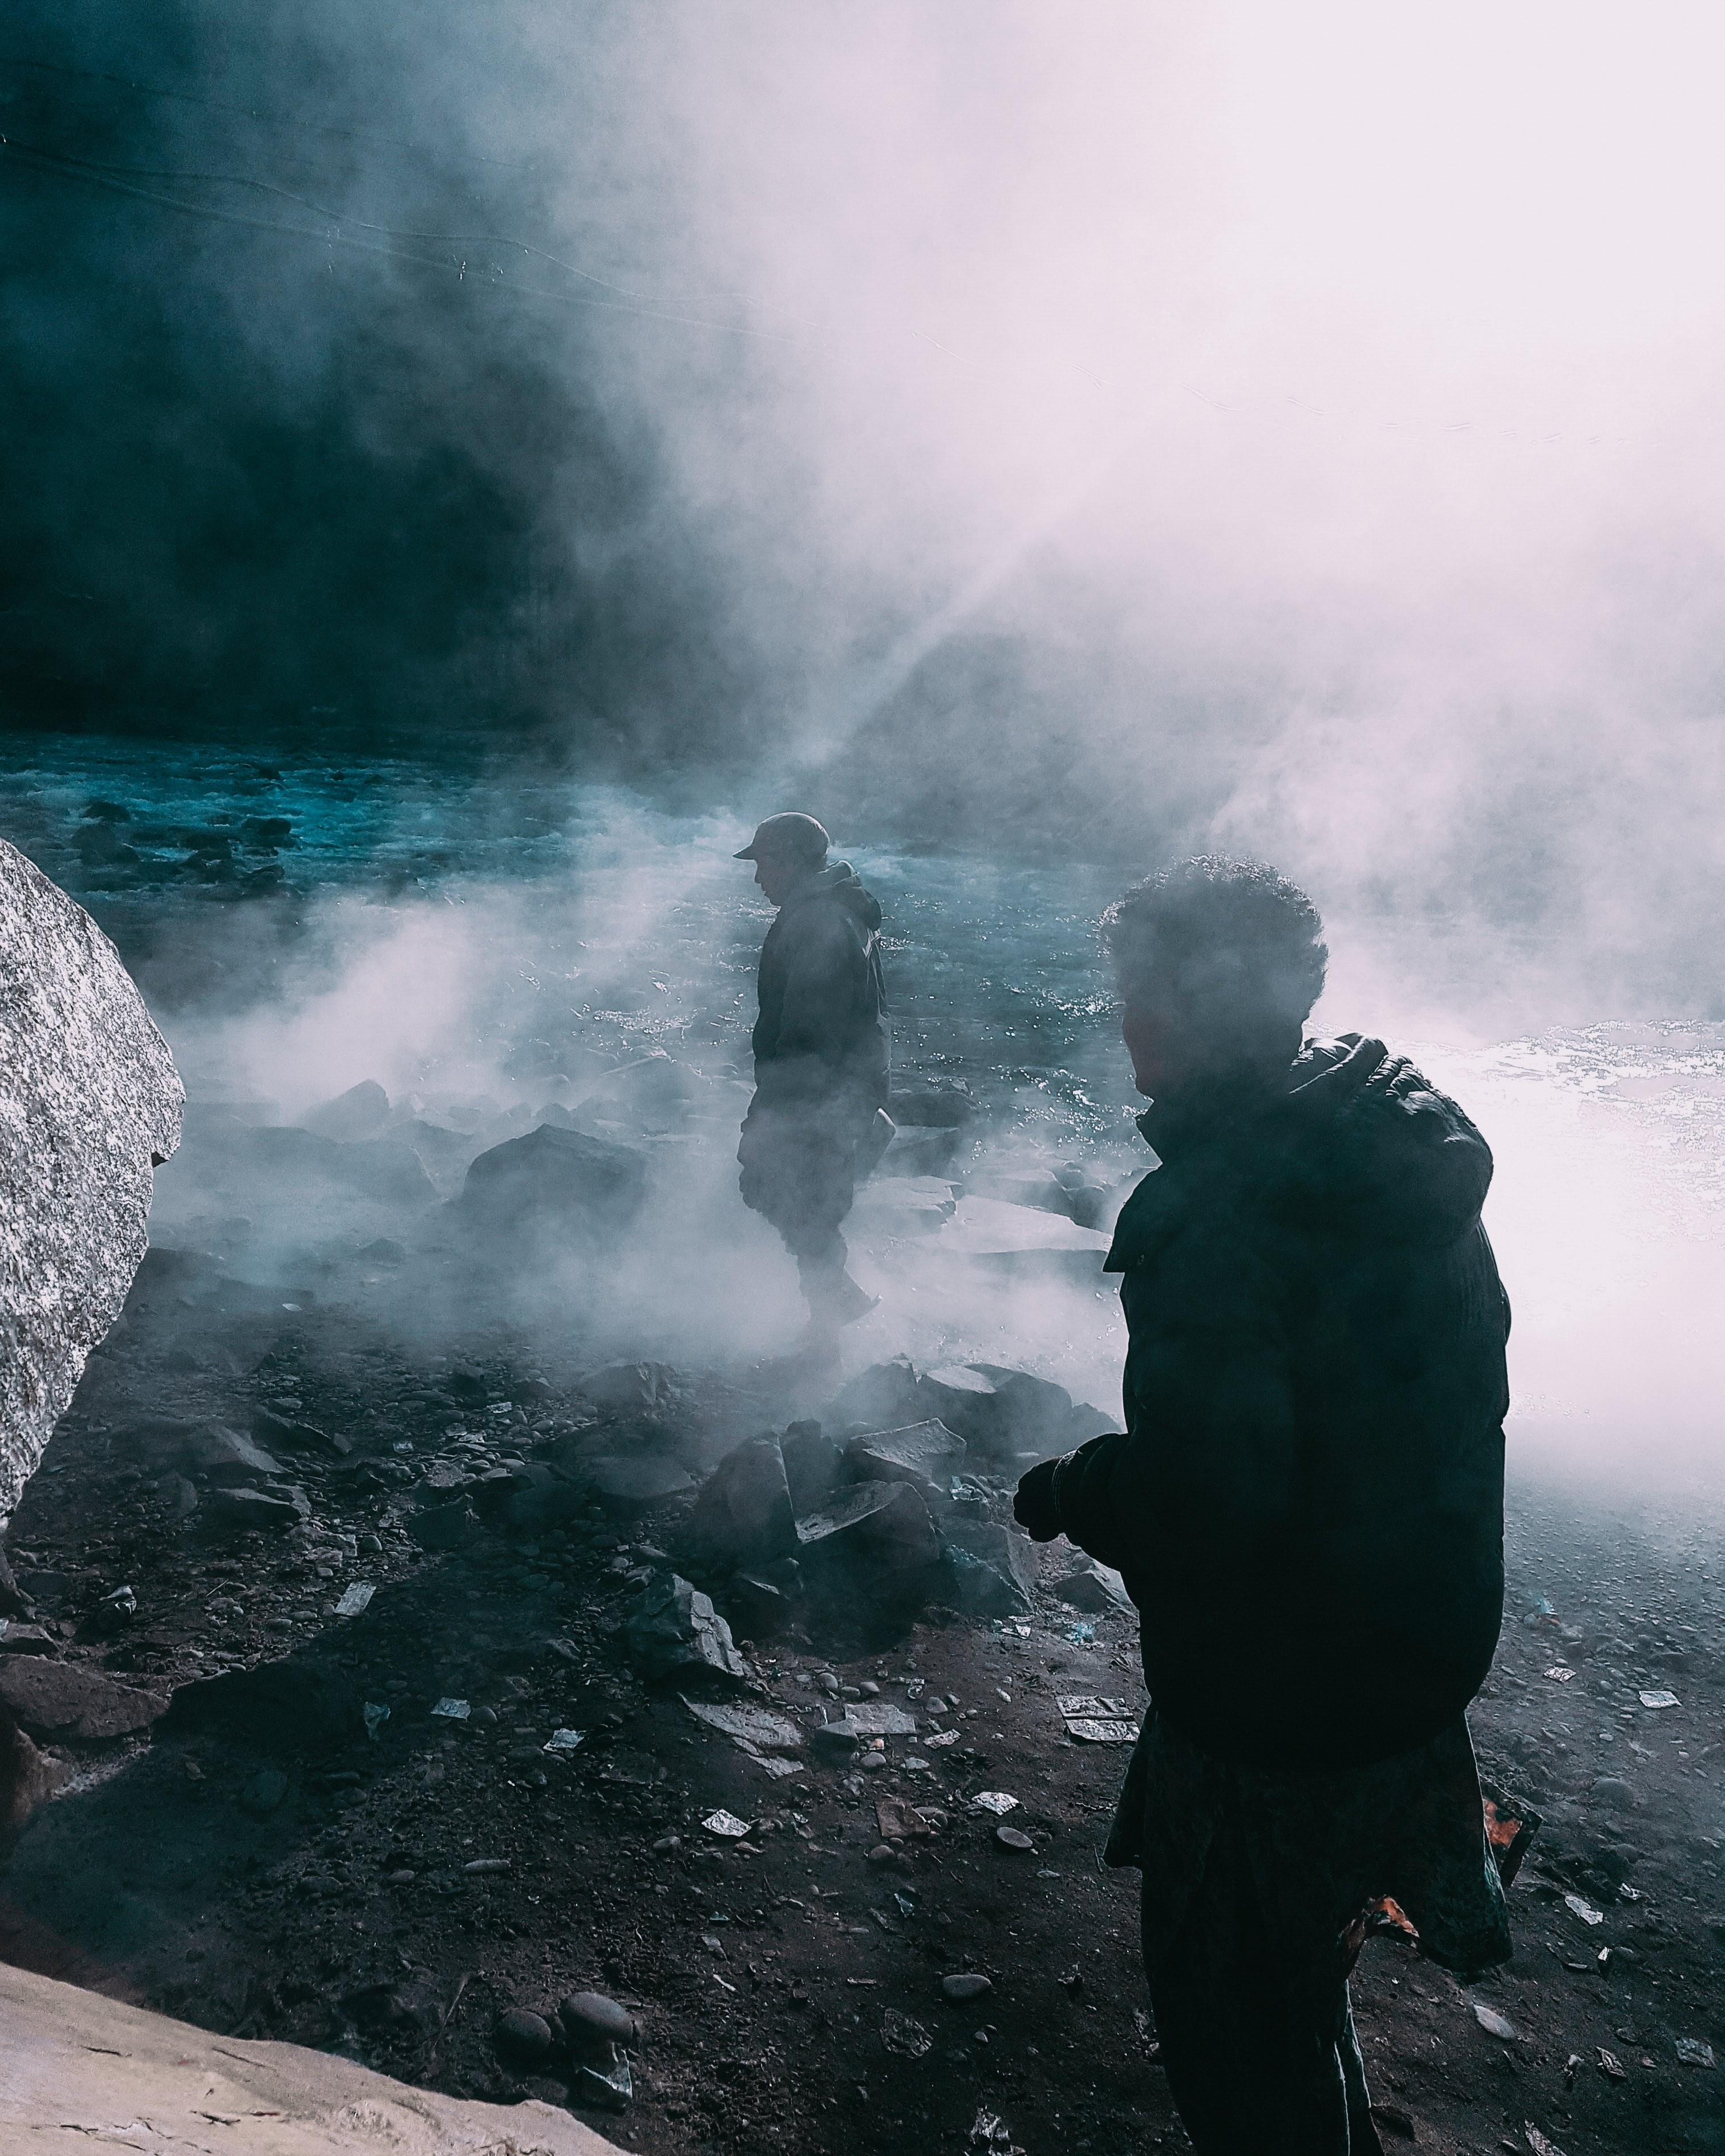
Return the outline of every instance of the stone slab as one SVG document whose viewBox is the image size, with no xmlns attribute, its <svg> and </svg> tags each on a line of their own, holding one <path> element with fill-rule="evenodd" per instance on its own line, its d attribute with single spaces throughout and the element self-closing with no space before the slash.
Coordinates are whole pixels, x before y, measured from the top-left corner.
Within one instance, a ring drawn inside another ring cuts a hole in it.
<svg viewBox="0 0 1725 2156">
<path fill-rule="evenodd" d="M 567 2113 L 537 2102 L 505 2106 L 461 2100 L 412 2087 L 341 2057 L 290 2045 L 222 2036 L 24 1970 L 0 1966 L 0 2016 L 6 2025 L 6 2070 L 0 2076 L 0 2145 L 10 2149 L 116 2147 L 156 2156 L 603 2156 L 616 2147 Z"/>
</svg>

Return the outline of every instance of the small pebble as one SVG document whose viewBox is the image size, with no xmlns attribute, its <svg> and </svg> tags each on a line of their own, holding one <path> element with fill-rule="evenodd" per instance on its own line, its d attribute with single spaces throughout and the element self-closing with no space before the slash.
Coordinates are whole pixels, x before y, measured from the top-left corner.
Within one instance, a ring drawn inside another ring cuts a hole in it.
<svg viewBox="0 0 1725 2156">
<path fill-rule="evenodd" d="M 949 2002 L 965 2003 L 988 1994 L 993 1989 L 991 1979 L 978 1973 L 947 1974 L 942 1981 L 942 1995 Z"/>
<path fill-rule="evenodd" d="M 880 1686 L 874 1681 L 865 1681 L 859 1687 L 860 1696 L 865 1698 L 875 1698 L 880 1696 Z"/>
<path fill-rule="evenodd" d="M 1033 1852 L 1036 1845 L 1030 1835 L 1014 1827 L 1003 1825 L 996 1829 L 995 1839 L 999 1845 L 1007 1849 L 1017 1852 Z"/>
<path fill-rule="evenodd" d="M 676 1835 L 671 1835 L 660 1838 L 652 1845 L 652 1852 L 655 1856 L 660 1856 L 674 1854 L 682 1847 L 682 1838 Z"/>
<path fill-rule="evenodd" d="M 877 1772 L 886 1769 L 890 1763 L 885 1753 L 870 1751 L 863 1754 L 856 1763 L 863 1772 Z"/>
<path fill-rule="evenodd" d="M 495 1710 L 487 1706 L 480 1706 L 471 1710 L 470 1718 L 471 1722 L 489 1727 L 497 1726 L 498 1717 Z"/>
<path fill-rule="evenodd" d="M 868 1851 L 868 1861 L 877 1864 L 891 1861 L 896 1853 L 888 1843 L 882 1842 Z"/>
</svg>

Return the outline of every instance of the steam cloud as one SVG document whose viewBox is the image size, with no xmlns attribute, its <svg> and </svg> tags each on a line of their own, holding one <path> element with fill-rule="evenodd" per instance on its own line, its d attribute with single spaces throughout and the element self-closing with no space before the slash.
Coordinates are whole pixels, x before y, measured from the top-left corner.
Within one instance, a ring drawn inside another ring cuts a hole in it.
<svg viewBox="0 0 1725 2156">
<path fill-rule="evenodd" d="M 1626 42 L 1603 7 L 1461 8 L 1433 22 L 1344 2 L 1319 12 L 1014 7 L 259 7 L 237 19 L 197 0 L 151 9 L 22 0 L 4 39 L 8 661 L 14 711 L 37 721 L 289 728 L 361 741 L 531 738 L 588 770 L 706 784 L 716 769 L 901 835 L 1142 862 L 1213 838 L 1269 853 L 1339 913 L 1397 924 L 1396 968 L 1503 978 L 1553 1011 L 1719 1010 L 1719 470 L 1707 409 L 1722 326 L 1697 261 L 1724 157 L 1705 100 L 1722 33 L 1707 10 L 1672 8 Z"/>
</svg>

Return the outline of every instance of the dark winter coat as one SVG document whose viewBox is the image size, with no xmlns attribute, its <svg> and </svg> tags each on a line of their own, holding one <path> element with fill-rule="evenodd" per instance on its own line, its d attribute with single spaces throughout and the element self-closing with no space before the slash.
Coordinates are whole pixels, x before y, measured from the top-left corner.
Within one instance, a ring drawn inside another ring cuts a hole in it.
<svg viewBox="0 0 1725 2156">
<path fill-rule="evenodd" d="M 1122 1211 L 1107 1266 L 1119 1273 L 1130 1340 L 1124 1386 L 1126 1434 L 1097 1439 L 1059 1465 L 1053 1491 L 1064 1532 L 1122 1574 L 1142 1616 L 1142 1666 L 1158 1713 L 1207 1753 L 1246 1765 L 1294 1767 L 1363 1763 L 1420 1746 L 1454 1721 L 1486 1676 L 1501 1625 L 1503 1423 L 1508 1308 L 1479 1214 L 1492 1171 L 1489 1147 L 1461 1110 L 1373 1042 L 1343 1070 L 1354 1036 L 1303 1049 L 1284 1096 L 1240 1088 L 1181 1108 L 1152 1108 L 1140 1124 L 1161 1159 Z"/>
<path fill-rule="evenodd" d="M 784 901 L 765 939 L 759 965 L 759 1015 L 752 1035 L 758 1105 L 773 1108 L 845 1099 L 867 1116 L 887 1102 L 889 1060 L 879 942 L 881 910 L 847 863 L 840 861 L 813 874 Z"/>
</svg>

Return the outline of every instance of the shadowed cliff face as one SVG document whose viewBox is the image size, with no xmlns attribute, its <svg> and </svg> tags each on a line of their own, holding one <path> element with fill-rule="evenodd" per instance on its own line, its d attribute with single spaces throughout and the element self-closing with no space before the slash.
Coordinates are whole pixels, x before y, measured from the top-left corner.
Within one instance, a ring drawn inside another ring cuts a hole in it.
<svg viewBox="0 0 1725 2156">
<path fill-rule="evenodd" d="M 192 0 L 147 10 L 22 1 L 0 41 L 0 221 L 9 298 L 0 333 L 0 444 L 9 506 L 0 547 L 1 682 L 12 723 L 414 743 L 562 723 L 594 763 L 637 764 L 737 737 L 734 665 L 717 639 L 716 568 L 697 530 L 662 511 L 663 475 L 653 435 L 563 302 L 569 280 L 552 265 L 504 279 L 490 234 L 543 235 L 542 177 L 481 114 L 520 95 L 523 117 L 543 126 L 517 10 L 479 25 L 450 8 L 382 12 L 371 27 L 332 5 L 251 9 L 234 22 Z"/>
</svg>

